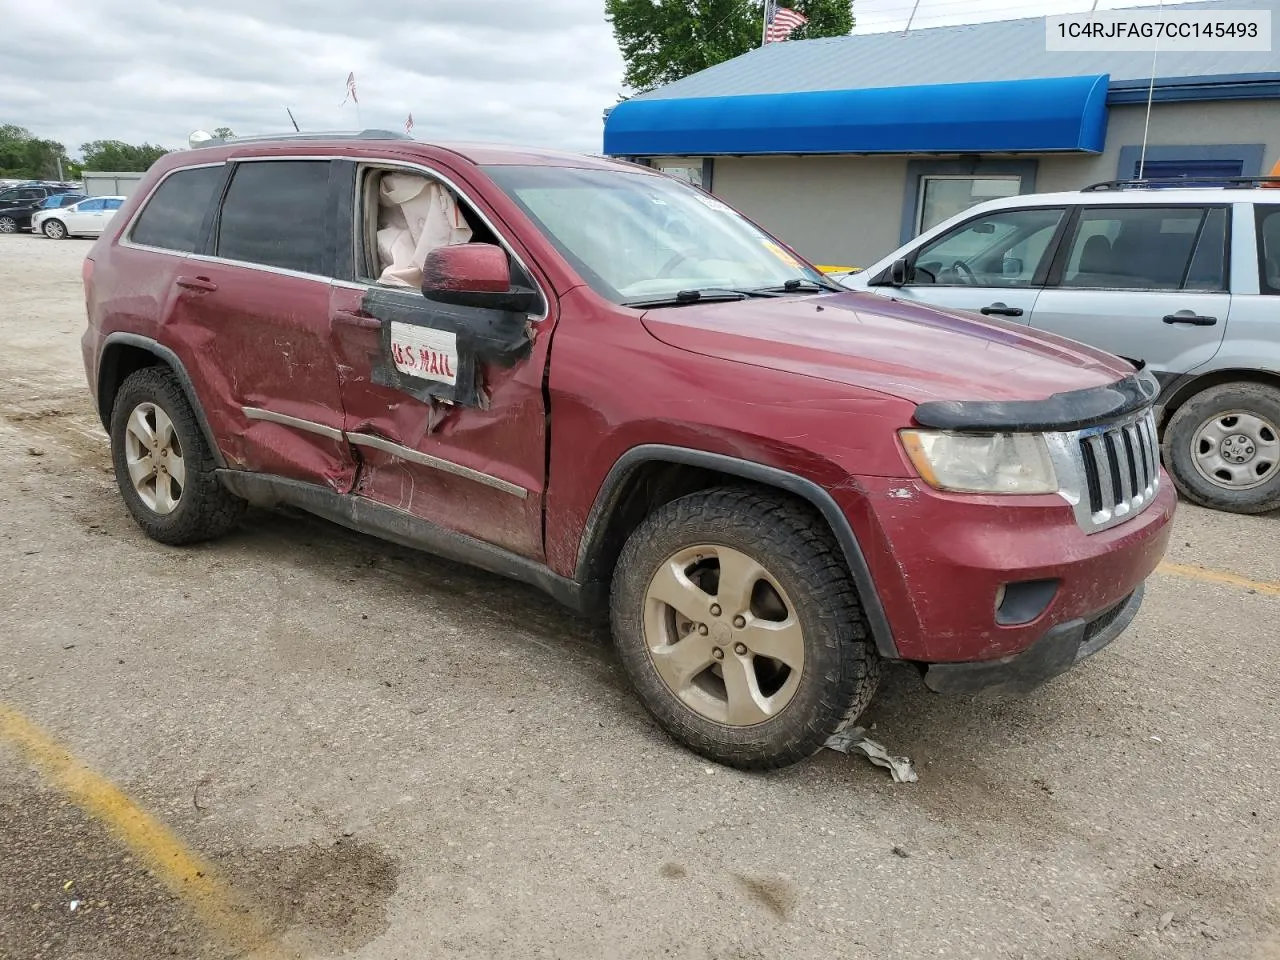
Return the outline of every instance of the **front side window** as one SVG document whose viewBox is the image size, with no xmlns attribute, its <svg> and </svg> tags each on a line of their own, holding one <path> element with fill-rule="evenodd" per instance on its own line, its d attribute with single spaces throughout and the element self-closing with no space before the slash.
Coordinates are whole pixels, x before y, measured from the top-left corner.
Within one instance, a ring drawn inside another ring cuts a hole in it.
<svg viewBox="0 0 1280 960">
<path fill-rule="evenodd" d="M 332 246 L 330 207 L 328 200 L 329 160 L 280 161 L 270 160 L 238 163 L 222 205 L 217 237 L 216 255 L 221 258 L 320 275 L 328 273 L 327 252 Z"/>
<path fill-rule="evenodd" d="M 1142 206 L 1125 208 L 1083 207 L 1069 243 L 1060 285 L 1064 288 L 1215 291 L 1225 289 L 1225 262 L 1227 211 L 1223 208 Z"/>
<path fill-rule="evenodd" d="M 1256 209 L 1258 243 L 1259 251 L 1261 291 L 1265 294 L 1280 295 L 1280 205 L 1259 205 Z"/>
<path fill-rule="evenodd" d="M 1026 287 L 1031 286 L 1064 214 L 1064 208 L 1033 208 L 1017 210 L 999 211 L 963 223 L 923 245 L 913 259 L 908 280 L 910 284 L 999 287 Z"/>
<path fill-rule="evenodd" d="M 131 234 L 131 240 L 138 244 L 187 253 L 195 252 L 201 240 L 201 231 L 209 205 L 224 175 L 224 168 L 219 165 L 177 171 L 166 178 L 147 202 Z"/>
<path fill-rule="evenodd" d="M 687 301 L 696 290 L 699 294 L 793 289 L 802 286 L 827 288 L 831 285 L 817 271 L 799 261 L 773 239 L 712 196 L 685 184 L 639 171 L 515 165 L 486 167 L 486 172 L 532 220 L 598 294 L 618 304 L 632 305 L 675 298 Z"/>
<path fill-rule="evenodd" d="M 1015 196 L 1021 193 L 1021 178 L 1017 176 L 983 177 L 961 176 L 926 176 L 920 178 L 919 204 L 917 212 L 916 234 L 923 233 L 940 223 L 980 203 L 994 199 Z"/>
</svg>

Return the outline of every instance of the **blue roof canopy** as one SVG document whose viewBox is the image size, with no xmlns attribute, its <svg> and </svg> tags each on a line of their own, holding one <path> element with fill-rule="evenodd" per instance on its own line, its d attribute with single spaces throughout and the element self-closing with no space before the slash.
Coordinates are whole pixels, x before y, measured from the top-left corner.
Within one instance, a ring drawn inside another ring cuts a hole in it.
<svg viewBox="0 0 1280 960">
<path fill-rule="evenodd" d="M 610 156 L 682 156 L 941 152 L 960 153 L 1080 151 L 1101 153 L 1105 140 L 1108 79 L 1106 74 L 1074 77 L 717 97 L 627 100 L 613 108 L 606 120 L 603 151 Z"/>
</svg>

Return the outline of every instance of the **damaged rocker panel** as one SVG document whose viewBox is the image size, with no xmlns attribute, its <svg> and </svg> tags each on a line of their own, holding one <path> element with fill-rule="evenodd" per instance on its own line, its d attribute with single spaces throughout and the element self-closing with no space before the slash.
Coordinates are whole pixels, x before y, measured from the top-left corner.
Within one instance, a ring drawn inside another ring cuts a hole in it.
<svg viewBox="0 0 1280 960">
<path fill-rule="evenodd" d="M 451 461 L 424 453 L 375 435 L 359 433 L 347 433 L 319 423 L 255 407 L 241 407 L 242 413 L 250 420 L 270 422 L 317 435 L 340 442 L 345 440 L 356 446 L 375 449 L 397 458 L 425 466 L 439 471 L 470 480 L 522 499 L 528 498 L 528 489 L 500 478 Z"/>
</svg>

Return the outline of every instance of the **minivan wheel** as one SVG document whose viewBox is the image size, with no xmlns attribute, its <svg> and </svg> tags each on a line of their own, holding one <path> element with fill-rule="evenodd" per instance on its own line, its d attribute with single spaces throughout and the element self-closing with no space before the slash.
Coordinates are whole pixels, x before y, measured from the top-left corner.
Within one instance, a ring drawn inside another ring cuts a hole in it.
<svg viewBox="0 0 1280 960">
<path fill-rule="evenodd" d="M 12 234 L 17 232 L 18 228 L 17 222 L 15 218 L 7 216 L 0 216 L 0 234 Z"/>
<path fill-rule="evenodd" d="M 61 221 L 55 219 L 45 220 L 43 227 L 43 232 L 45 236 L 51 239 L 63 239 L 67 237 L 67 232 L 65 226 Z"/>
<path fill-rule="evenodd" d="M 112 414 L 110 436 L 115 473 L 123 498 L 132 516 L 148 536 L 165 544 L 180 545 L 218 537 L 233 527 L 245 508 L 244 502 L 227 491 L 216 478 L 216 463 L 178 379 L 167 367 L 148 367 L 129 375 L 116 396 Z"/>
<path fill-rule="evenodd" d="M 745 769 L 778 768 L 809 757 L 866 708 L 879 682 L 879 661 L 850 575 L 841 553 L 821 518 L 799 502 L 744 488 L 719 488 L 692 494 L 662 506 L 645 519 L 627 541 L 614 573 L 611 610 L 615 641 L 623 666 L 643 705 L 668 734 L 697 753 L 719 763 Z"/>
<path fill-rule="evenodd" d="M 1180 407 L 1167 426 L 1164 439 L 1165 461 L 1180 492 L 1190 501 L 1206 507 L 1243 514 L 1257 514 L 1280 508 L 1280 390 L 1263 384 L 1242 382 L 1219 385 L 1197 394 Z"/>
</svg>

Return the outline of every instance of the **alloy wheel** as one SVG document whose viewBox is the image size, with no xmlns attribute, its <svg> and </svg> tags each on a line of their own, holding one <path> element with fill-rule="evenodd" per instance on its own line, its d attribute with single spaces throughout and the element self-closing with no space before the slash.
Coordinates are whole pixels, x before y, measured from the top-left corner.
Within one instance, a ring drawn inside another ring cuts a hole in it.
<svg viewBox="0 0 1280 960">
<path fill-rule="evenodd" d="M 661 565 L 647 588 L 643 626 L 649 655 L 658 675 L 677 698 L 706 719 L 729 726 L 750 727 L 776 717 L 795 697 L 804 667 L 804 634 L 795 610 L 783 587 L 759 562 L 743 552 L 711 543 L 681 549 Z"/>
<path fill-rule="evenodd" d="M 48 238 L 55 239 L 62 239 L 66 233 L 65 227 L 60 220 L 49 220 L 44 225 L 43 231 Z"/>
<path fill-rule="evenodd" d="M 17 232 L 17 223 L 15 219 L 11 217 L 0 217 L 0 234 L 11 234 Z"/>
<path fill-rule="evenodd" d="M 125 456 L 130 479 L 139 497 L 146 506 L 157 514 L 166 515 L 178 508 L 186 482 L 186 471 L 180 442 L 169 416 L 157 404 L 146 402 L 135 407 L 129 417 L 125 434 Z"/>
</svg>

